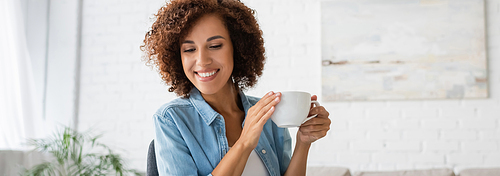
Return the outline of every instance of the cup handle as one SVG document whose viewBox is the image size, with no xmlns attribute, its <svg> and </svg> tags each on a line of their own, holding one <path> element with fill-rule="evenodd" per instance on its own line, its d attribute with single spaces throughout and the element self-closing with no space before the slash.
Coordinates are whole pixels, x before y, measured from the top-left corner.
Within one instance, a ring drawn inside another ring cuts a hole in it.
<svg viewBox="0 0 500 176">
<path fill-rule="evenodd" d="M 303 124 L 309 120 L 313 118 L 318 116 L 318 114 L 313 114 L 315 115 L 312 115 L 306 118 L 301 124 Z M 317 101 L 311 101 L 311 103 L 313 103 L 316 107 L 320 106 L 320 103 Z"/>
</svg>

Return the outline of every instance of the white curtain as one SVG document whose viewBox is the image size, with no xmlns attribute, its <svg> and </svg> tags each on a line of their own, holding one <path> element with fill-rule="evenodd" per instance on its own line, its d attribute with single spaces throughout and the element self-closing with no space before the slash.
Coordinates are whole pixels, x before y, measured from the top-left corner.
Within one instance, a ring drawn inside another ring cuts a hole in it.
<svg viewBox="0 0 500 176">
<path fill-rule="evenodd" d="M 42 132 L 44 127 L 41 112 L 41 108 L 37 104 L 35 93 L 34 80 L 31 63 L 27 47 L 23 15 L 20 2 L 19 0 L 0 0 L 0 150 L 10 149 L 11 150 L 21 150 L 26 149 L 26 138 L 35 138 L 43 136 Z"/>
</svg>

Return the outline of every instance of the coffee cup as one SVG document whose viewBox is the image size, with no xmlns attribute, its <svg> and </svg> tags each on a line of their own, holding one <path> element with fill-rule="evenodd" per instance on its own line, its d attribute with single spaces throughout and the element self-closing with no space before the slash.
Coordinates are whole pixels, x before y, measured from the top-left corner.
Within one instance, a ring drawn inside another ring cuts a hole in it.
<svg viewBox="0 0 500 176">
<path fill-rule="evenodd" d="M 285 91 L 281 93 L 281 99 L 279 103 L 275 106 L 275 110 L 271 117 L 274 123 L 279 127 L 284 128 L 293 127 L 297 127 L 309 120 L 317 116 L 318 115 L 313 115 L 309 117 L 308 116 L 311 107 L 311 103 L 316 106 L 320 106 L 319 102 L 315 101 L 311 101 L 311 94 L 306 92 L 298 91 Z"/>
</svg>

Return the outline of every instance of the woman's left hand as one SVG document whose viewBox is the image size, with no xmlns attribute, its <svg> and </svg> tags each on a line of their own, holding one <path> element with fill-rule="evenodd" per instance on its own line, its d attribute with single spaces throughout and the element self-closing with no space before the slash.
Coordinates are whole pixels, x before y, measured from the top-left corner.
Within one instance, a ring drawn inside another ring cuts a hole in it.
<svg viewBox="0 0 500 176">
<path fill-rule="evenodd" d="M 309 116 L 316 114 L 318 115 L 318 116 L 311 119 L 306 122 L 300 126 L 298 131 L 297 134 L 297 142 L 300 142 L 306 144 L 310 144 L 315 141 L 325 136 L 330 128 L 331 121 L 329 118 L 329 114 L 323 106 L 317 106 L 319 107 L 314 107 L 310 109 Z M 313 95 L 310 100 L 317 100 L 317 95 Z"/>
</svg>

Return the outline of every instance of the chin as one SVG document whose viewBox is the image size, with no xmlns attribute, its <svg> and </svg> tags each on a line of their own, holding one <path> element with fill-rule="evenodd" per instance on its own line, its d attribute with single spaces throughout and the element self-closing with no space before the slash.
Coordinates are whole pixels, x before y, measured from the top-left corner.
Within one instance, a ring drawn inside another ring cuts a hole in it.
<svg viewBox="0 0 500 176">
<path fill-rule="evenodd" d="M 203 94 L 208 95 L 212 95 L 224 90 L 226 85 L 227 87 L 230 82 L 228 81 L 224 81 L 224 82 L 217 78 L 213 80 L 208 82 L 197 81 L 192 84 Z M 229 78 L 228 79 L 229 81 Z"/>
<path fill-rule="evenodd" d="M 204 94 L 208 95 L 217 93 L 220 89 L 221 88 L 217 88 L 214 86 L 194 86 L 203 94 Z"/>
</svg>

